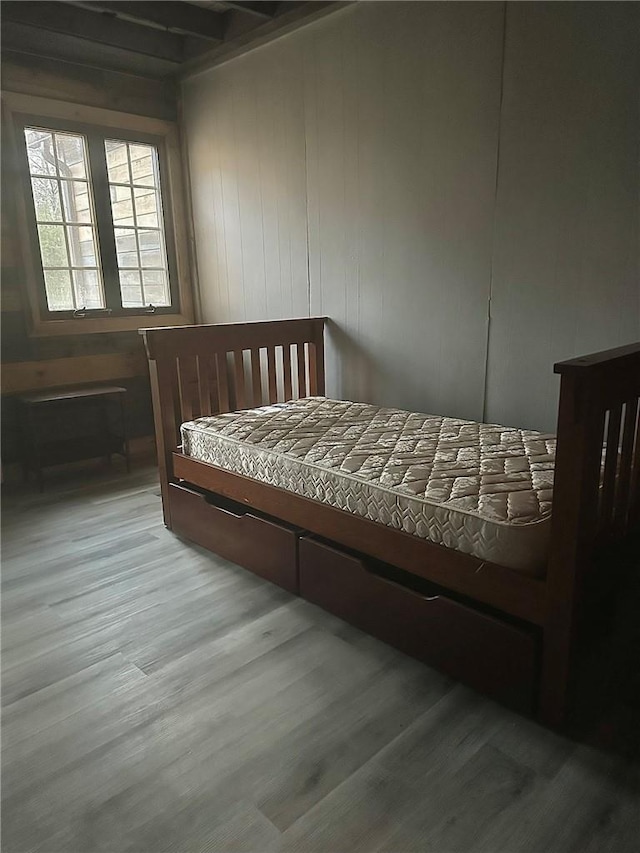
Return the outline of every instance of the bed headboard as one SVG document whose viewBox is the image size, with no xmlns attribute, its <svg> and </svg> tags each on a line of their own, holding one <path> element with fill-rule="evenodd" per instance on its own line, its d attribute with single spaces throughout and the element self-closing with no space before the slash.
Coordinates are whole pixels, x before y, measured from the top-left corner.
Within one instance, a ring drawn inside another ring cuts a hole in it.
<svg viewBox="0 0 640 853">
<path fill-rule="evenodd" d="M 324 328 L 326 317 L 271 321 L 141 329 L 149 361 L 158 456 L 162 482 L 170 469 L 171 455 L 179 443 L 179 424 L 194 418 L 308 396 L 324 394 Z"/>
</svg>

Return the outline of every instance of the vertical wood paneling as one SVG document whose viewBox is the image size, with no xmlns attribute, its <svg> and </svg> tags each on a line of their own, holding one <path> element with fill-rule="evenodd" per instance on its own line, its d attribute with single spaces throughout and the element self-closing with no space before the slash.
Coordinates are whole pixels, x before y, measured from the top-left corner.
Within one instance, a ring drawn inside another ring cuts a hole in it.
<svg viewBox="0 0 640 853">
<path fill-rule="evenodd" d="M 557 385 L 551 378 L 551 364 L 562 359 L 631 342 L 640 338 L 640 288 L 638 282 L 638 146 L 640 66 L 638 43 L 640 12 L 639 4 L 508 3 L 504 83 L 491 309 L 492 316 L 487 384 L 487 419 L 551 430 L 556 426 Z"/>
<path fill-rule="evenodd" d="M 304 122 L 302 116 L 302 53 L 300 44 L 289 40 L 277 49 L 248 54 L 185 85 L 184 100 L 198 258 L 204 321 L 250 320 L 308 315 Z"/>
<path fill-rule="evenodd" d="M 636 4 L 507 4 L 506 29 L 503 3 L 365 3 L 353 5 L 280 40 L 185 82 L 184 110 L 190 161 L 199 272 L 206 322 L 322 314 L 329 315 L 326 373 L 328 394 L 444 413 L 553 430 L 558 389 L 551 371 L 554 360 L 632 340 L 640 335 L 639 295 L 634 270 L 638 228 L 637 113 L 638 56 L 632 50 L 638 15 Z"/>
<path fill-rule="evenodd" d="M 502 18 L 499 7 L 480 4 L 401 4 L 391 14 L 386 4 L 364 4 L 337 23 L 328 19 L 308 32 L 305 100 L 307 127 L 309 234 L 312 310 L 330 316 L 327 376 L 329 393 L 466 416 L 481 415 L 490 263 L 490 231 L 495 179 L 495 150 L 497 145 Z M 453 336 L 449 329 L 463 320 L 465 335 Z M 424 33 L 428 33 L 434 49 L 424 50 Z"/>
</svg>

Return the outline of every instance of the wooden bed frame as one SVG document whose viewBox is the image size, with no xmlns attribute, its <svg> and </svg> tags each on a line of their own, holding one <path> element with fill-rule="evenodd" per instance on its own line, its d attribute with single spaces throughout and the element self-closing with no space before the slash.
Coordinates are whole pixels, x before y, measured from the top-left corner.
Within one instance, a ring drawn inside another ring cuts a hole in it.
<svg viewBox="0 0 640 853">
<path fill-rule="evenodd" d="M 141 330 L 149 358 L 165 526 L 226 556 L 235 556 L 232 539 L 238 535 L 223 526 L 213 533 L 199 507 L 214 506 L 217 495 L 251 508 L 263 526 L 244 539 L 258 538 L 257 551 L 266 553 L 278 537 L 297 536 L 292 556 L 267 558 L 287 564 L 287 578 L 275 580 L 321 604 L 351 619 L 357 576 L 351 562 L 359 556 L 389 565 L 446 594 L 433 625 L 425 636 L 417 610 L 414 643 L 384 631 L 378 634 L 413 653 L 421 642 L 430 645 L 435 653 L 426 657 L 458 674 L 459 651 L 445 650 L 447 625 L 455 626 L 460 602 L 463 633 L 467 624 L 476 644 L 485 636 L 484 624 L 525 626 L 536 643 L 535 661 L 528 657 L 525 665 L 532 671 L 534 707 L 541 721 L 559 726 L 565 714 L 572 650 L 580 624 L 587 623 L 588 602 L 601 590 L 594 557 L 604 547 L 628 534 L 640 521 L 640 343 L 555 364 L 554 370 L 561 375 L 550 553 L 545 576 L 537 578 L 434 544 L 346 512 L 187 457 L 181 453 L 179 424 L 197 417 L 306 396 L 324 394 L 324 317 L 279 321 L 147 329 Z M 361 609 L 353 609 L 353 621 L 368 629 L 375 610 L 379 623 L 385 597 L 377 588 L 378 580 L 362 573 L 367 589 Z M 342 593 L 323 590 L 321 556 L 341 554 L 345 557 L 327 583 L 338 588 L 349 572 L 355 573 Z M 397 622 L 415 606 L 413 598 L 405 604 L 395 579 L 386 589 Z M 236 559 L 267 577 L 255 550 Z M 301 577 L 298 589 L 297 556 L 310 555 Z M 476 606 L 482 621 L 464 621 Z M 270 523 L 275 519 L 286 523 L 281 533 Z M 432 602 L 439 597 L 422 595 L 421 601 Z"/>
</svg>

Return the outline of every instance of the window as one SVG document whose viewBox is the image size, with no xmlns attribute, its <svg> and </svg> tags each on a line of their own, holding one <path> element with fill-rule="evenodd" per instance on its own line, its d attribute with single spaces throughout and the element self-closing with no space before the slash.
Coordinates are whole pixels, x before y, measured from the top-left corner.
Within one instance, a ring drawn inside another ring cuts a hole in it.
<svg viewBox="0 0 640 853">
<path fill-rule="evenodd" d="M 60 115 L 36 115 L 14 112 L 17 169 L 25 190 L 19 193 L 24 222 L 26 254 L 30 264 L 29 292 L 36 334 L 68 334 L 190 322 L 190 295 L 186 293 L 184 233 L 174 222 L 180 214 L 180 164 L 175 127 L 159 120 L 123 115 L 122 127 L 116 125 L 111 111 L 60 104 Z M 89 122 L 107 116 L 107 125 Z M 28 96 L 10 96 L 19 99 L 29 100 Z"/>
<path fill-rule="evenodd" d="M 162 203 L 157 149 L 153 146 L 106 139 L 105 143 L 112 215 L 113 219 L 121 298 L 123 307 L 170 306 L 171 300 L 165 237 L 163 224 Z"/>
<path fill-rule="evenodd" d="M 56 128 L 26 125 L 23 130 L 29 171 L 36 229 L 42 268 L 46 312 L 69 312 L 86 317 L 91 311 L 126 312 L 139 308 L 154 314 L 158 309 L 171 309 L 173 300 L 164 219 L 158 146 L 149 143 L 108 137 L 97 133 L 76 133 Z"/>
<path fill-rule="evenodd" d="M 103 309 L 105 304 L 92 189 L 90 183 L 85 140 L 83 136 L 28 127 L 24 130 L 35 213 L 35 219 L 42 263 L 47 306 L 50 311 L 65 311 L 83 308 L 92 309 Z"/>
</svg>

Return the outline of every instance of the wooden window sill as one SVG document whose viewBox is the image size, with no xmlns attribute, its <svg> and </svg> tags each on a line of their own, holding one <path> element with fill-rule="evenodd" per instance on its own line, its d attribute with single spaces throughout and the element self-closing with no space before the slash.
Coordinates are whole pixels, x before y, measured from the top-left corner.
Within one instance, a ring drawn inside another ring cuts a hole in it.
<svg viewBox="0 0 640 853">
<path fill-rule="evenodd" d="M 75 319 L 45 320 L 34 320 L 32 327 L 29 332 L 30 337 L 64 336 L 127 331 L 136 331 L 141 328 L 164 326 L 188 325 L 193 322 L 191 317 L 181 313 L 171 314 L 163 313 L 161 314 L 143 314 L 130 316 L 112 317 L 102 317 Z"/>
</svg>

